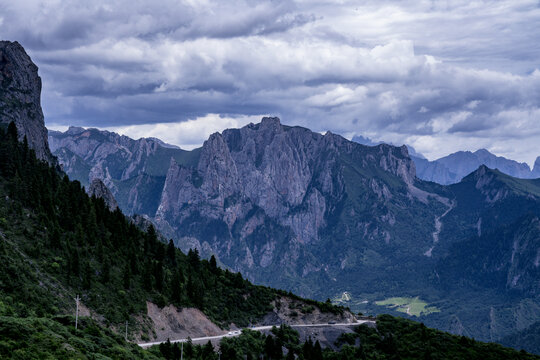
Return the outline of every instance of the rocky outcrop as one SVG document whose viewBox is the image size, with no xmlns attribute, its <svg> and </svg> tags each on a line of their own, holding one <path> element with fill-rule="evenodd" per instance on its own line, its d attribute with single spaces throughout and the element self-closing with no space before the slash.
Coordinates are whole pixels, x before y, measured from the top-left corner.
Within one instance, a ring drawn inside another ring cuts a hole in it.
<svg viewBox="0 0 540 360">
<path fill-rule="evenodd" d="M 221 335 L 227 333 L 210 320 L 206 315 L 196 308 L 185 308 L 179 309 L 172 305 L 161 308 L 151 302 L 147 302 L 147 316 L 151 319 L 155 335 L 152 340 L 157 341 L 164 341 L 168 339 L 178 339 L 191 337 L 192 338 Z"/>
<path fill-rule="evenodd" d="M 21 142 L 26 137 L 29 147 L 35 150 L 37 157 L 54 165 L 56 162 L 49 149 L 47 134 L 40 102 L 41 90 L 41 79 L 38 75 L 38 67 L 34 64 L 21 45 L 16 42 L 0 41 L 0 123 L 7 126 L 11 122 L 15 122 Z"/>
<path fill-rule="evenodd" d="M 89 196 L 93 196 L 97 198 L 102 198 L 107 206 L 112 212 L 118 208 L 118 204 L 113 195 L 104 183 L 100 179 L 96 178 L 92 180 L 92 181 L 88 189 Z"/>
<path fill-rule="evenodd" d="M 344 310 L 340 313 L 323 312 L 317 305 L 307 304 L 305 301 L 285 296 L 281 296 L 272 302 L 273 309 L 260 321 L 258 325 L 270 325 L 285 324 L 292 325 L 315 324 L 325 324 L 330 323 L 349 324 L 357 322 L 357 318 L 348 310 Z"/>
</svg>

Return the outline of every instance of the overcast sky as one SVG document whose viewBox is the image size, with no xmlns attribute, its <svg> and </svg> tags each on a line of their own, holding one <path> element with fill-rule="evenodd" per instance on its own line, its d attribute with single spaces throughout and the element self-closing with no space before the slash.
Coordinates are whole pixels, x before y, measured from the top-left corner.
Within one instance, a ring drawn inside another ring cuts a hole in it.
<svg viewBox="0 0 540 360">
<path fill-rule="evenodd" d="M 199 146 L 211 132 L 259 121 L 262 115 L 277 115 L 286 124 L 305 126 L 320 132 L 330 130 L 350 138 L 356 134 L 394 143 L 407 143 L 431 159 L 459 150 L 474 150 L 484 147 L 497 154 L 532 164 L 540 152 L 540 5 L 538 0 L 484 1 L 256 1 L 166 0 L 156 1 L 0 0 L 0 38 L 20 41 L 39 67 L 43 82 L 42 103 L 48 127 L 58 129 L 71 125 L 111 129 L 135 137 L 154 136 L 183 147 Z"/>
</svg>

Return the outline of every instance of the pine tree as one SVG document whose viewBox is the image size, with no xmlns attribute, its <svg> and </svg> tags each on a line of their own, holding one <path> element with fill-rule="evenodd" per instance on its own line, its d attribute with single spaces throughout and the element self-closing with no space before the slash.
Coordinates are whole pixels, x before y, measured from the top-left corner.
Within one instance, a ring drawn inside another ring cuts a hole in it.
<svg viewBox="0 0 540 360">
<path fill-rule="evenodd" d="M 123 272 L 123 285 L 124 289 L 129 289 L 131 286 L 131 270 L 129 265 L 127 263 L 126 265 Z"/>
<path fill-rule="evenodd" d="M 214 255 L 212 255 L 209 262 L 211 272 L 215 274 L 217 271 L 217 263 L 216 259 Z"/>
<path fill-rule="evenodd" d="M 110 262 L 108 258 L 106 259 L 104 259 L 102 263 L 103 263 L 102 267 L 101 276 L 101 282 L 105 284 L 107 284 L 110 280 Z"/>
<path fill-rule="evenodd" d="M 315 360 L 323 360 L 322 348 L 318 340 L 317 340 L 314 345 L 313 347 L 312 354 L 312 359 Z"/>
<path fill-rule="evenodd" d="M 167 257 L 168 259 L 171 264 L 176 265 L 176 249 L 174 245 L 174 243 L 172 239 L 170 239 L 167 248 Z"/>
<path fill-rule="evenodd" d="M 200 258 L 198 250 L 196 248 L 194 249 L 190 249 L 188 252 L 188 262 L 191 268 L 197 271 L 200 264 Z"/>
<path fill-rule="evenodd" d="M 152 290 L 152 264 L 150 260 L 146 260 L 143 276 L 143 286 L 145 290 L 150 291 Z"/>
<path fill-rule="evenodd" d="M 171 290 L 171 298 L 176 304 L 180 304 L 182 300 L 182 284 L 184 280 L 180 269 L 177 269 L 177 270 L 171 280 L 170 288 Z"/>
<path fill-rule="evenodd" d="M 156 261 L 154 265 L 154 269 L 153 273 L 154 277 L 154 282 L 157 290 L 160 292 L 163 290 L 163 278 L 164 274 L 163 269 L 163 262 L 161 261 Z"/>
</svg>

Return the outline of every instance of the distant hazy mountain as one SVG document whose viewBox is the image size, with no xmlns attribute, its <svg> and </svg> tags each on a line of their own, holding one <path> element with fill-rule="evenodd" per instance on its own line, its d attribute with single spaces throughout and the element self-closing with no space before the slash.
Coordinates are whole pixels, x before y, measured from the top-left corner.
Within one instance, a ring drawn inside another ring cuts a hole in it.
<svg viewBox="0 0 540 360">
<path fill-rule="evenodd" d="M 530 168 L 528 164 L 519 162 L 495 155 L 484 149 L 480 149 L 474 152 L 466 151 L 459 151 L 433 161 L 427 160 L 423 155 L 416 152 L 412 147 L 407 145 L 411 158 L 414 162 L 416 167 L 416 176 L 421 179 L 434 182 L 445 185 L 457 183 L 466 176 L 477 169 L 479 166 L 484 165 L 490 168 L 499 170 L 504 173 L 514 177 L 527 179 L 540 177 L 540 157 L 538 157 L 532 170 Z M 374 146 L 383 142 L 374 142 L 370 139 L 362 136 L 357 135 L 351 140 L 369 146 Z"/>
</svg>

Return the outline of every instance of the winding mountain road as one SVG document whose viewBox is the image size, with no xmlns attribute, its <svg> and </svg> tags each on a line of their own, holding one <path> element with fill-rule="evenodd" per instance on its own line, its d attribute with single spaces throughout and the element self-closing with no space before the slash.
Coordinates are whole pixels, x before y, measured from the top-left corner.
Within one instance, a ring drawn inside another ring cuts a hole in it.
<svg viewBox="0 0 540 360">
<path fill-rule="evenodd" d="M 375 324 L 375 320 L 358 320 L 354 323 L 341 323 L 331 324 L 327 323 L 317 324 L 311 324 L 289 325 L 293 328 L 312 327 L 328 327 L 351 326 L 355 326 L 367 323 Z M 209 336 L 205 337 L 193 338 L 190 340 L 194 343 L 201 342 L 205 342 L 211 340 L 217 340 L 221 339 L 225 337 L 233 337 L 238 336 L 242 333 L 239 329 L 238 331 L 231 331 L 227 333 L 215 336 Z M 274 326 L 278 327 L 281 325 L 272 325 L 252 327 L 248 329 L 255 331 L 259 331 L 270 330 Z M 157 341 L 159 342 L 139 343 L 138 345 L 143 348 L 146 348 L 166 342 L 167 341 Z M 182 339 L 170 340 L 171 343 L 187 342 L 189 340 L 186 338 Z"/>
</svg>

